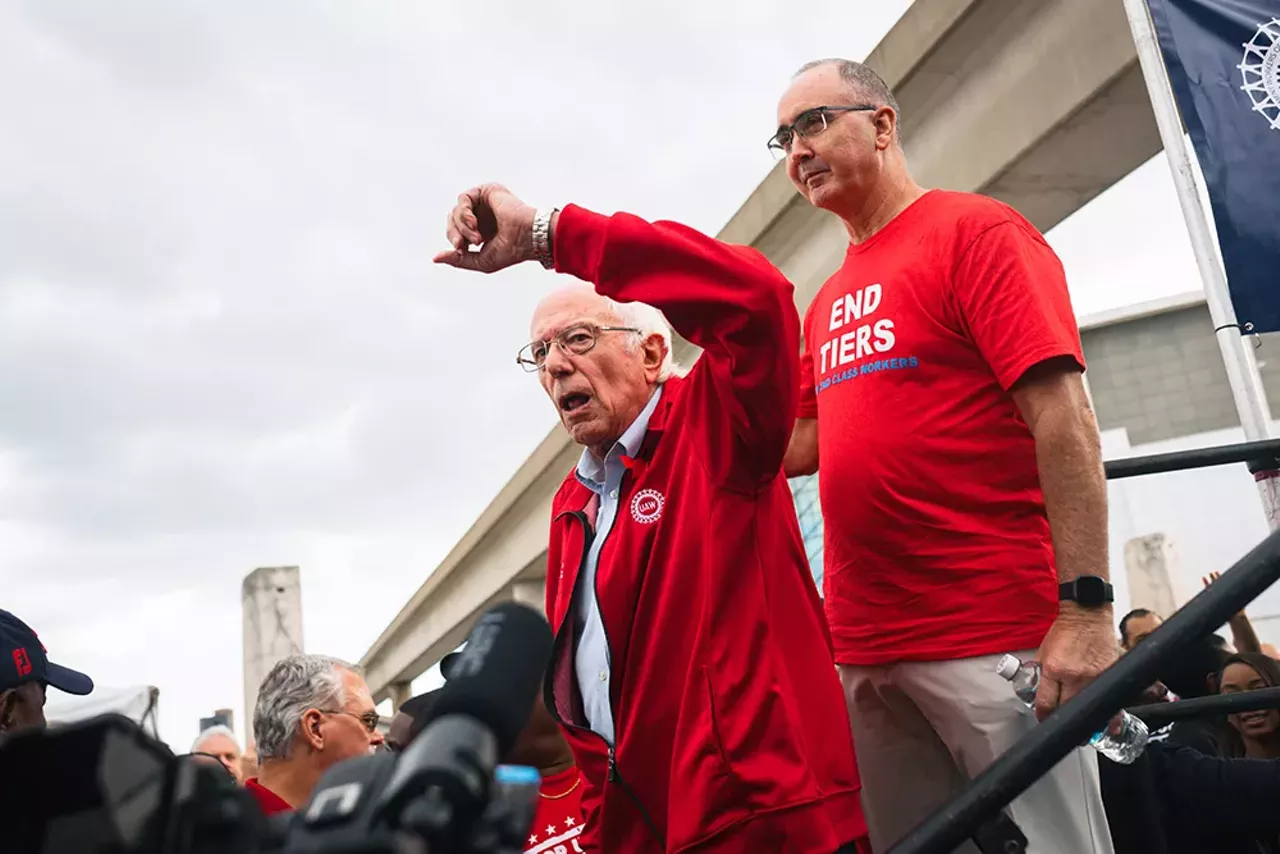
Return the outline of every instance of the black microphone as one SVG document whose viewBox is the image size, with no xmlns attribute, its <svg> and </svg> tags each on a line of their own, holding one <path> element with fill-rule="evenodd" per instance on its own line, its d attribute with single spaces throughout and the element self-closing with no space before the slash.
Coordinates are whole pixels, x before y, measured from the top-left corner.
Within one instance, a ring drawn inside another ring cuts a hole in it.
<svg viewBox="0 0 1280 854">
<path fill-rule="evenodd" d="M 392 825 L 453 842 L 462 841 L 486 807 L 495 770 L 502 758 L 511 750 L 531 715 L 551 652 L 553 637 L 546 619 L 538 611 L 515 603 L 504 603 L 485 613 L 474 627 L 435 704 L 431 721 L 401 756 L 380 796 L 376 812 Z"/>
</svg>

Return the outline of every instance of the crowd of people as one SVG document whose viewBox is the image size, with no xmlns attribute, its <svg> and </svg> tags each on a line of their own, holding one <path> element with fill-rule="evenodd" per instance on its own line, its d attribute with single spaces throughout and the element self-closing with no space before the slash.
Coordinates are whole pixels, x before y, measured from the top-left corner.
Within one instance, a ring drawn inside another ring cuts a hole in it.
<svg viewBox="0 0 1280 854">
<path fill-rule="evenodd" d="M 497 183 L 465 191 L 448 217 L 441 265 L 489 274 L 528 261 L 580 279 L 541 300 L 516 361 L 539 380 L 582 455 L 552 500 L 545 607 L 556 639 L 540 696 L 510 760 L 542 771 L 541 809 L 528 838 L 528 853 L 769 852 L 823 854 L 885 851 L 1160 624 L 1160 616 L 1139 609 L 1116 624 L 1108 568 L 1107 503 L 1098 429 L 1083 382 L 1084 357 L 1062 265 L 1037 228 L 1009 206 L 979 195 L 923 188 L 913 179 L 901 144 L 899 103 L 874 70 L 847 60 L 822 60 L 803 66 L 785 88 L 770 145 L 803 199 L 843 221 L 850 247 L 800 319 L 791 282 L 758 251 L 723 243 L 682 225 L 577 207 L 534 208 Z M 1039 854 L 1275 850 L 1280 824 L 1262 804 L 1280 784 L 1280 711 L 1185 722 L 1157 734 L 1138 763 L 1116 766 L 1083 746 L 1011 802 L 1007 813 Z M 333 658 L 302 654 L 277 663 L 261 685 L 253 722 L 257 772 L 245 774 L 228 731 L 203 732 L 192 749 L 235 774 L 269 814 L 298 809 L 333 764 L 375 750 L 404 750 L 431 717 L 432 693 L 403 704 L 384 738 L 372 697 L 357 667 Z M 1211 635 L 1143 695 L 1168 701 L 1280 685 L 1280 665 L 1264 651 L 1243 613 L 1231 622 L 1235 647 Z M 821 595 L 810 576 L 787 477 L 819 472 L 827 567 Z M 1008 653 L 1041 667 L 1033 709 L 1015 694 L 995 666 Z M 5 688 L 5 709 L 26 708 L 37 700 L 31 676 Z M 702 350 L 691 367 L 674 361 L 674 332 Z M 49 669 L 43 683 L 67 690 L 66 675 Z"/>
<path fill-rule="evenodd" d="M 1280 818 L 1272 807 L 1280 792 L 1280 710 L 1268 709 L 1227 715 L 1185 718 L 1152 733 L 1146 752 L 1132 766 L 1101 762 L 1103 793 L 1116 850 L 1120 854 L 1218 852 L 1222 854 L 1275 854 L 1280 851 Z M 1169 702 L 1280 686 L 1280 664 L 1275 647 L 1260 642 L 1243 610 L 1229 621 L 1232 643 L 1215 634 L 1199 639 L 1188 651 L 1166 667 L 1159 680 L 1134 699 L 1139 703 Z M 1163 622 L 1162 616 L 1142 607 L 1125 614 L 1118 625 L 1122 652 L 1131 651 Z"/>
</svg>

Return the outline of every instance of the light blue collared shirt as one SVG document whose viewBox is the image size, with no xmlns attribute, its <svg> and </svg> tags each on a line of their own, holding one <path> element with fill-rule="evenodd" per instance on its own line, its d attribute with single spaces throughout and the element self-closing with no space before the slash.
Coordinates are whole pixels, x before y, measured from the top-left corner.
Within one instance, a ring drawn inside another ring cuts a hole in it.
<svg viewBox="0 0 1280 854">
<path fill-rule="evenodd" d="M 612 447 L 602 461 L 588 449 L 584 449 L 576 470 L 577 479 L 599 497 L 594 536 L 582 571 L 575 611 L 576 628 L 581 632 L 575 658 L 575 670 L 585 715 L 592 730 L 603 736 L 611 746 L 615 742 L 614 725 L 610 697 L 611 674 L 609 649 L 595 592 L 596 573 L 601 549 L 617 518 L 620 489 L 626 469 L 621 457 L 636 457 L 647 431 L 650 419 L 661 396 L 662 387 L 658 386 L 643 410 Z"/>
</svg>

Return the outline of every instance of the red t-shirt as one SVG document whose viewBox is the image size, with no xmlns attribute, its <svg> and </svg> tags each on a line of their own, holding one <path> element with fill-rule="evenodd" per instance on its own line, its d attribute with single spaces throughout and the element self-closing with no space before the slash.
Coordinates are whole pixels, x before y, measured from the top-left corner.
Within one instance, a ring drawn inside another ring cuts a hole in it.
<svg viewBox="0 0 1280 854">
<path fill-rule="evenodd" d="M 245 780 L 244 786 L 256 799 L 264 814 L 268 816 L 284 812 L 289 812 L 294 809 L 273 791 L 262 786 L 256 777 Z"/>
<path fill-rule="evenodd" d="M 799 416 L 818 418 L 821 504 L 825 521 L 824 598 L 838 663 L 868 665 L 903 660 L 948 660 L 1037 647 L 1057 613 L 1057 584 L 1050 531 L 1039 484 L 1034 441 L 1008 390 L 1033 364 L 1064 355 L 1085 366 L 1062 264 L 1037 230 L 1012 208 L 983 196 L 934 190 L 924 195 L 865 243 L 850 247 L 843 265 L 823 286 L 807 311 Z"/>
<path fill-rule="evenodd" d="M 560 773 L 543 778 L 540 789 L 539 805 L 526 842 L 525 854 L 575 854 L 584 850 L 579 846 L 578 839 L 583 829 L 581 802 L 583 782 L 578 768 L 574 766 Z"/>
</svg>

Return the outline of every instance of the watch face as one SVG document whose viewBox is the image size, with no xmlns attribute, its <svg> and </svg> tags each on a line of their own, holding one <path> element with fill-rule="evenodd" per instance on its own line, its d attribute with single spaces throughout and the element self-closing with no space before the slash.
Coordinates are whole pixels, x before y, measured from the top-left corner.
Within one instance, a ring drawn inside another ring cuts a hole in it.
<svg viewBox="0 0 1280 854">
<path fill-rule="evenodd" d="M 1075 586 L 1076 602 L 1087 605 L 1101 605 L 1109 601 L 1107 594 L 1107 583 L 1099 577 L 1093 576 L 1086 576 L 1075 579 Z"/>
</svg>

